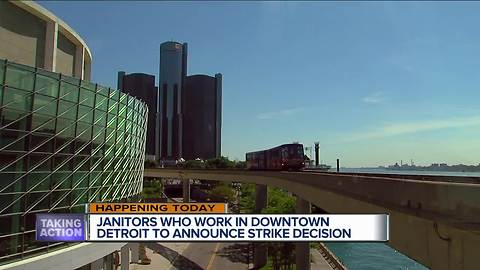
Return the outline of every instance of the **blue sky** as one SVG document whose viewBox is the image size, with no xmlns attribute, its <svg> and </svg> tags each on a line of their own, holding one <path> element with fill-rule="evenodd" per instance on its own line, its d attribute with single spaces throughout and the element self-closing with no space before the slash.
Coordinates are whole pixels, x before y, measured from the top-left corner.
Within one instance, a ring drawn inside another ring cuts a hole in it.
<svg viewBox="0 0 480 270">
<path fill-rule="evenodd" d="M 170 39 L 189 43 L 188 73 L 223 74 L 223 108 L 222 153 L 230 158 L 243 159 L 246 151 L 261 149 L 295 141 L 310 145 L 315 141 L 320 141 L 322 162 L 333 165 L 339 157 L 343 166 L 375 166 L 410 160 L 422 165 L 438 162 L 473 164 L 480 163 L 480 69 L 479 2 L 219 2 L 93 2 L 49 1 L 40 3 L 65 21 L 83 37 L 93 53 L 92 81 L 114 87 L 118 70 L 149 73 L 158 76 L 159 44 Z"/>
</svg>

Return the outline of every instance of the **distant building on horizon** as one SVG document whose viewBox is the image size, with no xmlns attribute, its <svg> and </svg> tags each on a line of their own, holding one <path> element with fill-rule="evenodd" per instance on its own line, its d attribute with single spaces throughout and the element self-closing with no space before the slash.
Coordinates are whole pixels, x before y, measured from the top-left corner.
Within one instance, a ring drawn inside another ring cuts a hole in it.
<svg viewBox="0 0 480 270">
<path fill-rule="evenodd" d="M 222 75 L 219 73 L 213 77 L 206 75 L 197 75 L 187 76 L 184 89 L 183 124 L 183 158 L 187 160 L 192 160 L 197 158 L 206 159 L 220 157 L 221 153 L 221 125 L 222 103 Z"/>
<path fill-rule="evenodd" d="M 146 159 L 151 160 L 155 160 L 155 151 L 156 123 L 157 97 L 158 89 L 155 85 L 155 76 L 143 73 L 132 73 L 127 75 L 123 70 L 118 72 L 117 88 L 123 92 L 141 100 L 147 104 L 148 108 L 147 134 L 146 139 Z"/>
<path fill-rule="evenodd" d="M 159 83 L 158 85 L 159 91 L 157 107 L 156 142 L 156 156 L 158 160 L 175 160 L 182 157 L 183 149 L 183 93 L 187 69 L 187 43 L 181 43 L 170 41 L 160 44 L 160 58 Z"/>
</svg>

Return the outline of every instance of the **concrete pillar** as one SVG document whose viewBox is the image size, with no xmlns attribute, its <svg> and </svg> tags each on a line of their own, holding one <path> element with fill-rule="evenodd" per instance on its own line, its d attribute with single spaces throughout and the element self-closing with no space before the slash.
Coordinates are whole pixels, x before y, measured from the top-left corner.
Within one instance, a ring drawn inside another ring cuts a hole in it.
<svg viewBox="0 0 480 270">
<path fill-rule="evenodd" d="M 190 202 L 190 180 L 188 179 L 184 179 L 183 182 L 183 202 L 187 203 Z"/>
<path fill-rule="evenodd" d="M 90 268 L 92 270 L 103 270 L 104 264 L 104 259 L 102 258 L 99 259 L 91 263 Z"/>
<path fill-rule="evenodd" d="M 267 205 L 267 186 L 265 185 L 256 184 L 255 197 L 255 214 L 260 214 L 262 211 Z"/>
<path fill-rule="evenodd" d="M 130 248 L 128 244 L 126 245 L 124 245 L 121 249 L 121 270 L 129 270 L 130 260 Z"/>
<path fill-rule="evenodd" d="M 255 242 L 254 245 L 254 268 L 259 269 L 266 265 L 268 256 L 268 251 L 264 243 Z M 267 185 L 261 185 L 257 184 L 255 192 L 255 213 L 257 214 L 261 213 L 263 209 L 267 206 Z"/>
<path fill-rule="evenodd" d="M 311 270 L 310 259 L 310 242 L 295 242 L 295 250 L 296 270 Z M 311 206 L 309 202 L 297 196 L 296 203 L 296 214 L 309 214 L 311 211 Z"/>
<path fill-rule="evenodd" d="M 44 59 L 44 69 L 54 72 L 55 72 L 56 60 L 57 45 L 58 35 L 58 24 L 54 21 L 47 21 L 46 26 L 45 42 Z"/>
<path fill-rule="evenodd" d="M 84 49 L 83 45 L 80 44 L 76 44 L 76 48 L 74 64 L 74 77 L 84 80 Z"/>
<path fill-rule="evenodd" d="M 139 243 L 132 243 L 130 244 L 129 244 L 131 251 L 131 258 L 130 262 L 134 263 L 138 263 L 139 259 Z"/>
</svg>

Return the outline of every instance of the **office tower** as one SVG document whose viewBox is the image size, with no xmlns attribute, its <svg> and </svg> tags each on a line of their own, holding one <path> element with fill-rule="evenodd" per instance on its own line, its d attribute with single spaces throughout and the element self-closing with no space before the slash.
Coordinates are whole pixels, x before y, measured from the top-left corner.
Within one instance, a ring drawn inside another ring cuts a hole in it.
<svg viewBox="0 0 480 270">
<path fill-rule="evenodd" d="M 221 112 L 222 108 L 221 104 L 222 96 L 222 74 L 216 74 L 215 77 L 204 75 L 194 75 L 186 77 L 186 83 L 184 89 L 183 124 L 183 158 L 187 160 L 197 159 L 195 158 L 206 159 L 220 157 L 221 153 Z"/>
<path fill-rule="evenodd" d="M 160 58 L 159 93 L 157 108 L 157 132 L 156 130 L 157 139 L 156 156 L 161 160 L 173 160 L 182 157 L 183 111 L 183 93 L 184 85 L 187 69 L 187 43 L 182 44 L 177 42 L 170 41 L 160 44 Z"/>
<path fill-rule="evenodd" d="M 143 101 L 147 104 L 148 108 L 147 137 L 146 140 L 146 159 L 153 160 L 155 159 L 155 135 L 156 125 L 157 95 L 158 90 L 155 86 L 155 76 L 142 73 L 132 73 L 127 75 L 125 72 L 121 71 L 118 74 L 118 83 L 117 88 L 123 92 Z"/>
</svg>

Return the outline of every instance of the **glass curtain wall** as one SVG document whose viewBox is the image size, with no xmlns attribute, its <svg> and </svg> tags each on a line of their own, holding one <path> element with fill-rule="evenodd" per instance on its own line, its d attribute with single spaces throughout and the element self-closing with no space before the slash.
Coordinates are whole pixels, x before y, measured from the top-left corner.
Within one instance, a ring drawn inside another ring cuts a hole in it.
<svg viewBox="0 0 480 270">
<path fill-rule="evenodd" d="M 51 243 L 35 242 L 35 214 L 47 212 L 54 213 L 83 213 L 85 208 L 84 204 L 90 202 L 108 202 L 137 200 L 142 186 L 147 120 L 147 106 L 139 100 L 117 90 L 37 68 L 17 64 L 0 59 L 0 263 L 22 258 L 35 253 L 47 251 L 63 243 Z"/>
</svg>

